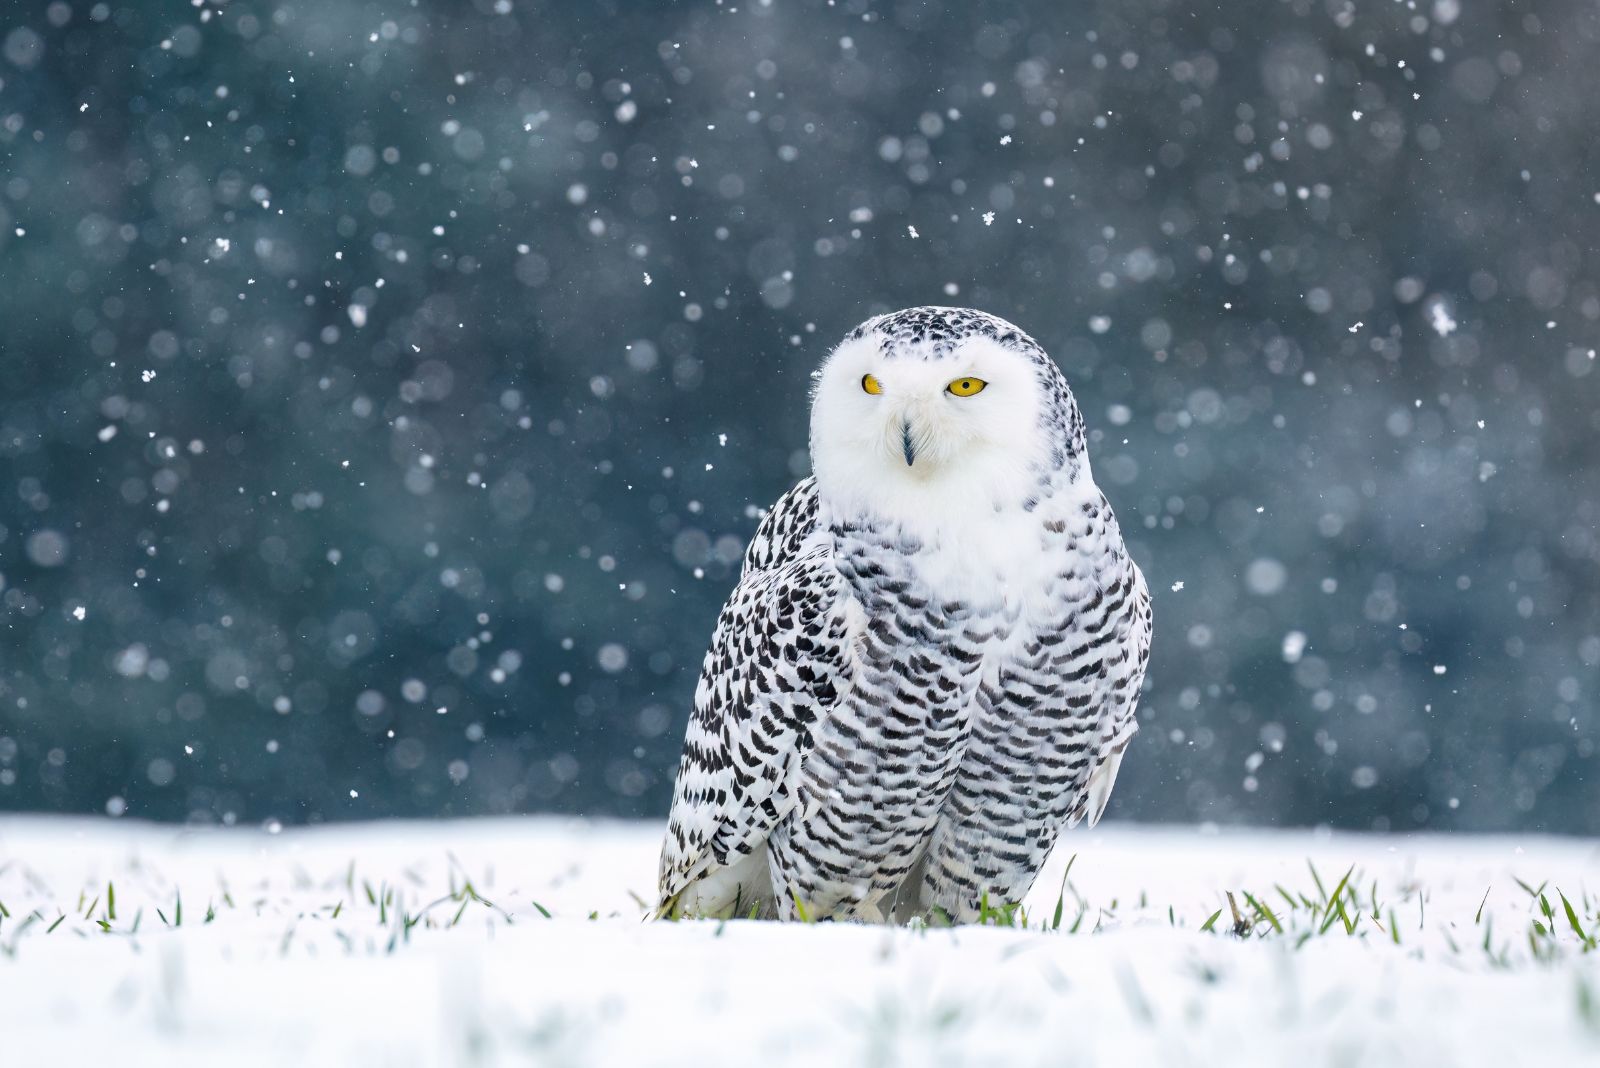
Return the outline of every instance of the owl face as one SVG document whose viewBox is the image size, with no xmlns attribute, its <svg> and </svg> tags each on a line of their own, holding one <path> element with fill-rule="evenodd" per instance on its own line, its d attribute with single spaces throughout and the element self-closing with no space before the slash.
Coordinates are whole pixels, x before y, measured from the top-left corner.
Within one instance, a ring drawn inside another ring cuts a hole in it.
<svg viewBox="0 0 1600 1068">
<path fill-rule="evenodd" d="M 884 504 L 904 499 L 909 507 L 926 506 L 929 495 L 976 504 L 1027 489 L 1048 449 L 1040 420 L 1042 402 L 1039 364 L 1027 354 L 981 331 L 938 332 L 873 329 L 871 323 L 851 336 L 832 353 L 818 374 L 812 409 L 812 459 L 820 487 L 826 492 Z"/>
</svg>

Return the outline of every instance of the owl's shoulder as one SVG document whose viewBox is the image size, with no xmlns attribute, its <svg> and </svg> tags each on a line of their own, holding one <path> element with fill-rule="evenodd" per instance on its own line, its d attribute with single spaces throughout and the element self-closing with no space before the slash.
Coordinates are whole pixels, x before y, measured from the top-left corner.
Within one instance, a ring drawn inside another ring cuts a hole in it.
<svg viewBox="0 0 1600 1068">
<path fill-rule="evenodd" d="M 762 519 L 746 550 L 743 565 L 744 574 L 783 567 L 803 554 L 807 541 L 816 530 L 818 523 L 818 493 L 814 477 L 807 476 L 782 495 Z"/>
</svg>

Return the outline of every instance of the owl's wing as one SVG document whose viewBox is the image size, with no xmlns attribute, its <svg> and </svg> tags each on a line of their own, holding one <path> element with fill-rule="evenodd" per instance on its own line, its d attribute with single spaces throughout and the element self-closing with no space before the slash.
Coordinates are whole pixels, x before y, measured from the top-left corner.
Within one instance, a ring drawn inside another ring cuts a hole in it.
<svg viewBox="0 0 1600 1068">
<path fill-rule="evenodd" d="M 1130 586 L 1120 621 L 1120 637 L 1108 654 L 1100 729 L 1090 772 L 1068 822 L 1075 824 L 1086 817 L 1091 827 L 1097 824 L 1107 806 L 1125 749 L 1138 729 L 1135 712 L 1148 660 L 1152 630 L 1151 602 L 1146 582 L 1138 567 L 1129 559 L 1127 581 Z"/>
<path fill-rule="evenodd" d="M 702 669 L 678 774 L 660 865 L 658 915 L 676 912 L 680 896 L 695 883 L 755 853 L 794 804 L 800 764 L 812 746 L 812 726 L 849 687 L 852 663 L 847 592 L 831 560 L 831 540 L 816 527 L 817 500 L 815 484 L 809 477 L 784 495 L 762 523 L 747 552 L 742 577 L 721 613 Z"/>
</svg>

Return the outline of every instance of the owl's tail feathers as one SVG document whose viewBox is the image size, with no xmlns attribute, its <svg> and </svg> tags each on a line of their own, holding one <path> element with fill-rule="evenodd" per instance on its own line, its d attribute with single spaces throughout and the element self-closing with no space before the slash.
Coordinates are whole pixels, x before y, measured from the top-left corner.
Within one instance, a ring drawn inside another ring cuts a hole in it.
<svg viewBox="0 0 1600 1068">
<path fill-rule="evenodd" d="M 646 914 L 644 922 L 675 921 L 690 919 L 757 919 L 773 915 L 771 904 L 754 899 L 746 900 L 742 894 L 716 908 L 707 910 L 701 908 L 705 902 L 689 902 L 685 900 L 687 890 L 666 898 L 657 907 Z"/>
<path fill-rule="evenodd" d="M 1105 746 L 1100 761 L 1091 774 L 1086 785 L 1081 815 L 1086 816 L 1090 827 L 1094 827 L 1102 816 L 1109 801 L 1125 750 L 1138 728 L 1137 722 L 1132 720 Z"/>
<path fill-rule="evenodd" d="M 733 862 L 687 878 L 676 877 L 663 881 L 661 903 L 649 914 L 649 919 L 675 920 L 684 919 L 740 919 L 776 916 L 765 849 L 741 857 L 729 859 Z"/>
</svg>

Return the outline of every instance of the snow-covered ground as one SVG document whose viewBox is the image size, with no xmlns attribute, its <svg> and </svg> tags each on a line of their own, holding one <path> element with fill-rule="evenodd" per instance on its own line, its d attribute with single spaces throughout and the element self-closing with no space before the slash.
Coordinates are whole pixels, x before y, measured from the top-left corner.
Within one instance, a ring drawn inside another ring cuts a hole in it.
<svg viewBox="0 0 1600 1068">
<path fill-rule="evenodd" d="M 652 883 L 659 827 L 546 819 L 358 825 L 281 832 L 194 830 L 106 821 L 0 819 L 0 1040 L 5 1064 L 320 1065 L 635 1064 L 1358 1065 L 1600 1064 L 1600 952 L 1584 952 L 1600 923 L 1600 849 L 1593 843 L 1547 839 L 1329 836 L 1306 833 L 1223 833 L 1113 826 L 1071 836 L 1030 900 L 1026 928 L 891 929 L 841 925 L 641 921 Z M 1250 930 L 1236 936 L 1228 890 Z M 1064 893 L 1061 869 L 1077 853 Z"/>
</svg>

